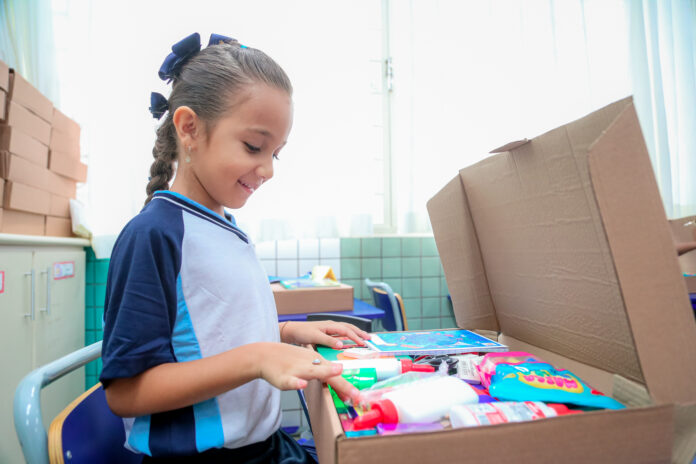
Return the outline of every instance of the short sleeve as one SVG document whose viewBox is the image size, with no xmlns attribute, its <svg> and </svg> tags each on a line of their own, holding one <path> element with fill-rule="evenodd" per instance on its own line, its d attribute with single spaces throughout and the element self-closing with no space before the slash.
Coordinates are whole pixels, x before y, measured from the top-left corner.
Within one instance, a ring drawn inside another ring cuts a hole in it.
<svg viewBox="0 0 696 464">
<path fill-rule="evenodd" d="M 104 336 L 102 350 L 103 368 L 99 380 L 106 386 L 111 379 L 133 377 L 157 365 L 176 361 L 171 344 L 171 338 L 176 316 L 177 295 L 176 284 L 181 262 L 181 238 L 176 224 L 168 224 L 174 227 L 139 226 L 136 217 L 124 230 L 117 240 L 112 253 L 108 275 L 104 313 Z"/>
</svg>

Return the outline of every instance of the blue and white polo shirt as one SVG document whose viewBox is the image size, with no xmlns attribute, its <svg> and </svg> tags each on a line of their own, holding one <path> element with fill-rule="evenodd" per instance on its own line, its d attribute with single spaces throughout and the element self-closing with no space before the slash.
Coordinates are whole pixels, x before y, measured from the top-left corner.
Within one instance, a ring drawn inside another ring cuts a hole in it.
<svg viewBox="0 0 696 464">
<path fill-rule="evenodd" d="M 100 379 L 106 386 L 111 379 L 132 377 L 158 364 L 193 360 L 214 355 L 239 346 L 256 342 L 279 342 L 276 308 L 266 274 L 247 236 L 237 228 L 232 218 L 224 218 L 205 207 L 177 193 L 161 190 L 123 230 L 114 245 L 108 276 L 104 314 L 103 367 Z M 265 440 L 280 426 L 280 391 L 263 380 L 257 379 L 209 400 L 182 409 L 124 420 L 127 449 L 153 456 L 186 455 L 217 447 L 235 448 Z"/>
</svg>

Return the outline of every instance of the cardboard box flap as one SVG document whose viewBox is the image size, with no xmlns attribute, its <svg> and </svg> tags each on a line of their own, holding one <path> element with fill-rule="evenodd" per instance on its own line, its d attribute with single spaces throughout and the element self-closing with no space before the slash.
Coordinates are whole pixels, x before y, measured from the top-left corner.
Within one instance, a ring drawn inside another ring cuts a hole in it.
<svg viewBox="0 0 696 464">
<path fill-rule="evenodd" d="M 457 324 L 461 327 L 471 329 L 482 329 L 498 331 L 499 327 L 496 317 L 475 229 L 470 215 L 465 191 L 461 180 L 458 175 L 451 181 L 434 197 L 428 201 L 427 206 L 438 250 L 445 273 L 451 298 L 455 308 L 466 308 L 465 312 L 457 312 Z"/>
<path fill-rule="evenodd" d="M 494 154 L 499 153 L 510 151 L 523 145 L 531 141 L 525 138 L 521 140 L 515 141 L 508 143 L 489 152 L 490 154 Z"/>
<path fill-rule="evenodd" d="M 640 131 L 640 127 L 634 107 L 631 103 L 589 150 L 590 173 L 597 201 L 612 254 L 636 348 L 646 385 L 657 403 L 683 403 L 696 401 L 696 325 L 676 255 L 674 244 L 648 154 Z"/>
</svg>

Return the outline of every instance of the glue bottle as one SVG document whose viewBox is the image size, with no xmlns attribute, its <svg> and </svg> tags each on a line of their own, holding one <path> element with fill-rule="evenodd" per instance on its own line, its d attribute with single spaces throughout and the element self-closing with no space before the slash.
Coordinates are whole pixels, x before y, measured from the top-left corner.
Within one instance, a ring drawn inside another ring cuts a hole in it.
<svg viewBox="0 0 696 464">
<path fill-rule="evenodd" d="M 528 421 L 583 412 L 578 410 L 571 410 L 566 406 L 562 404 L 545 403 L 536 401 L 528 401 L 524 402 L 495 402 L 466 405 L 459 404 L 452 407 L 449 414 L 452 428 L 470 427 L 484 425 L 491 425 L 503 423 Z"/>
<path fill-rule="evenodd" d="M 342 364 L 344 369 L 352 369 L 375 368 L 377 372 L 377 381 L 382 380 L 407 372 L 415 371 L 418 372 L 434 372 L 436 368 L 427 364 L 415 364 L 409 359 L 404 359 L 398 360 L 394 358 L 377 358 L 379 359 L 341 360 L 335 361 Z"/>
<path fill-rule="evenodd" d="M 471 386 L 456 377 L 446 376 L 436 376 L 423 382 L 415 382 L 384 394 L 382 399 L 371 404 L 371 409 L 355 419 L 352 426 L 357 430 L 375 427 L 379 423 L 426 423 L 438 421 L 445 417 L 454 405 L 478 403 L 478 395 Z"/>
</svg>

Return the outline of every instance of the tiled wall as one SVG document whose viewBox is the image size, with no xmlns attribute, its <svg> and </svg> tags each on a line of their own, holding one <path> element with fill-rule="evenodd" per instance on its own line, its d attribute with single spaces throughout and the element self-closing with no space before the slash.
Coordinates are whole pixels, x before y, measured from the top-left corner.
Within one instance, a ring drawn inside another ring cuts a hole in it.
<svg viewBox="0 0 696 464">
<path fill-rule="evenodd" d="M 257 244 L 257 253 L 268 274 L 276 276 L 293 277 L 305 274 L 316 264 L 330 265 L 340 280 L 353 286 L 357 298 L 372 304 L 372 298 L 363 282 L 365 278 L 386 282 L 403 297 L 409 329 L 428 329 L 452 327 L 456 326 L 441 265 L 433 237 L 371 237 L 365 238 L 317 239 L 262 242 Z M 86 309 L 86 345 L 102 339 L 102 320 L 108 260 L 97 260 L 89 248 L 87 256 Z M 306 426 L 296 391 L 288 391 L 281 394 L 284 427 Z M 90 387 L 97 382 L 101 364 L 100 360 L 87 365 L 85 386 Z"/>
</svg>

